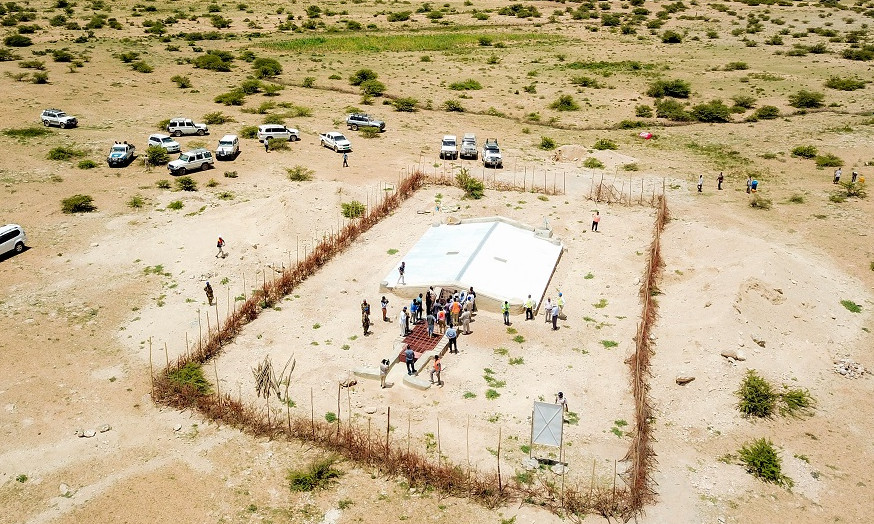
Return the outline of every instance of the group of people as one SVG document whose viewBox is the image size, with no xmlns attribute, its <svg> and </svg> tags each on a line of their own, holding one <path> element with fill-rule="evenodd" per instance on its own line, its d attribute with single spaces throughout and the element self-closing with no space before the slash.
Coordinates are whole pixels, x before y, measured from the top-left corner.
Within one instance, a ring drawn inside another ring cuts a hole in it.
<svg viewBox="0 0 874 524">
<path fill-rule="evenodd" d="M 554 303 L 551 297 L 547 298 L 544 308 L 545 319 L 547 323 L 552 323 L 553 330 L 557 330 L 557 320 L 563 316 L 563 308 L 565 304 L 565 300 L 562 292 L 559 292 L 557 299 Z M 534 310 L 536 309 L 536 302 L 529 293 L 523 305 L 525 309 L 526 316 L 525 320 L 535 320 Z M 510 325 L 509 318 L 509 311 L 510 307 L 507 300 L 502 305 L 502 311 L 505 325 Z"/>
<path fill-rule="evenodd" d="M 425 321 L 427 328 L 428 336 L 432 337 L 445 334 L 450 337 L 450 330 L 457 332 L 456 327 L 460 327 L 463 334 L 470 334 L 470 321 L 477 310 L 476 303 L 476 294 L 472 287 L 465 291 L 457 291 L 447 298 L 439 298 L 432 285 L 426 293 L 421 293 L 411 301 L 410 305 L 403 307 L 398 316 L 398 323 L 401 336 L 406 337 L 411 331 L 411 324 L 415 324 Z M 389 302 L 384 295 L 381 300 L 383 321 L 389 322 L 387 309 Z"/>
<path fill-rule="evenodd" d="M 842 170 L 839 166 L 834 173 L 833 184 L 839 184 L 842 174 Z M 856 183 L 859 176 L 858 172 L 855 170 L 852 171 L 851 183 Z M 864 182 L 864 177 L 862 177 L 862 182 Z"/>
</svg>

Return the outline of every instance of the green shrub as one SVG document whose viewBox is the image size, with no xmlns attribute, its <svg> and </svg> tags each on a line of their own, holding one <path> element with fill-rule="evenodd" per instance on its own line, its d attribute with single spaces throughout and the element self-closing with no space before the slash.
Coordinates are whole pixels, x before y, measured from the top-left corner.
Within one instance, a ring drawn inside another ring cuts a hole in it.
<svg viewBox="0 0 874 524">
<path fill-rule="evenodd" d="M 747 70 L 749 68 L 746 62 L 735 61 L 737 62 L 731 62 L 725 65 L 723 69 L 726 71 Z"/>
<path fill-rule="evenodd" d="M 481 199 L 484 195 L 484 186 L 483 182 L 470 175 L 468 168 L 462 168 L 460 172 L 456 177 L 456 184 L 465 191 L 464 198 L 475 199 Z"/>
<path fill-rule="evenodd" d="M 85 213 L 95 211 L 96 207 L 93 203 L 93 198 L 89 195 L 78 194 L 73 196 L 66 198 L 61 201 L 62 205 L 62 212 L 67 214 L 80 213 Z"/>
<path fill-rule="evenodd" d="M 284 125 L 285 121 L 282 115 L 274 114 L 267 114 L 261 123 L 266 124 L 271 124 Z"/>
<path fill-rule="evenodd" d="M 607 139 L 601 138 L 603 139 L 599 139 L 594 143 L 593 148 L 597 150 L 614 150 L 618 149 L 618 145 L 614 141 Z"/>
<path fill-rule="evenodd" d="M 363 82 L 359 86 L 361 90 L 362 94 L 369 96 L 378 97 L 383 95 L 385 91 L 386 87 L 383 83 L 375 79 L 371 79 Z"/>
<path fill-rule="evenodd" d="M 792 107 L 801 108 L 818 108 L 823 106 L 824 94 L 805 90 L 801 90 L 789 97 L 789 103 Z"/>
<path fill-rule="evenodd" d="M 48 84 L 48 73 L 44 71 L 37 71 L 32 74 L 30 81 L 34 84 Z"/>
<path fill-rule="evenodd" d="M 85 155 L 85 151 L 78 150 L 64 146 L 59 146 L 50 150 L 47 156 L 48 160 L 54 160 L 65 161 L 77 157 L 81 157 Z"/>
<path fill-rule="evenodd" d="M 311 88 L 315 86 L 316 78 L 314 77 L 305 77 L 302 81 L 301 86 L 305 88 Z"/>
<path fill-rule="evenodd" d="M 459 101 L 452 99 L 445 101 L 443 105 L 444 110 L 448 112 L 464 112 L 465 110 Z"/>
<path fill-rule="evenodd" d="M 848 181 L 839 183 L 846 197 L 861 198 L 867 198 L 867 193 L 866 184 L 859 182 L 855 182 Z"/>
<path fill-rule="evenodd" d="M 54 62 L 63 63 L 70 63 L 75 58 L 73 54 L 63 49 L 57 49 L 52 51 L 52 57 Z"/>
<path fill-rule="evenodd" d="M 549 137 L 542 136 L 540 142 L 538 146 L 540 149 L 548 151 L 553 150 L 557 147 L 555 140 Z"/>
<path fill-rule="evenodd" d="M 258 79 L 272 78 L 282 74 L 282 69 L 281 65 L 277 60 L 270 58 L 257 58 L 252 63 L 255 75 Z"/>
<path fill-rule="evenodd" d="M 736 95 L 731 98 L 735 107 L 738 107 L 746 109 L 751 109 L 755 106 L 756 98 L 752 96 L 746 95 Z"/>
<path fill-rule="evenodd" d="M 197 68 L 220 72 L 230 72 L 234 58 L 232 54 L 226 51 L 210 50 L 203 54 L 198 56 L 193 59 L 192 64 Z"/>
<path fill-rule="evenodd" d="M 33 44 L 32 40 L 28 37 L 18 34 L 13 34 L 5 37 L 4 40 L 4 45 L 11 47 L 27 47 Z"/>
<path fill-rule="evenodd" d="M 817 156 L 818 150 L 815 146 L 811 145 L 803 145 L 794 147 L 791 152 L 792 156 L 800 157 L 807 159 L 815 158 Z"/>
<path fill-rule="evenodd" d="M 603 163 L 599 160 L 593 157 L 588 157 L 583 163 L 583 167 L 590 169 L 601 169 L 605 167 Z"/>
<path fill-rule="evenodd" d="M 80 169 L 85 169 L 83 170 L 92 169 L 96 167 L 97 167 L 97 163 L 95 161 L 88 159 L 86 159 L 81 161 L 76 165 Z"/>
<path fill-rule="evenodd" d="M 221 94 L 215 97 L 214 100 L 216 103 L 220 103 L 227 106 L 241 106 L 245 101 L 245 95 L 240 89 L 236 89 L 229 92 Z"/>
<path fill-rule="evenodd" d="M 622 167 L 623 171 L 625 171 L 634 172 L 639 171 L 639 165 L 636 163 L 626 163 L 628 164 L 623 164 Z"/>
<path fill-rule="evenodd" d="M 145 204 L 144 198 L 140 195 L 135 195 L 129 199 L 127 203 L 128 207 L 135 209 L 142 208 Z"/>
<path fill-rule="evenodd" d="M 579 104 L 575 102 L 571 95 L 560 95 L 559 99 L 553 102 L 549 107 L 557 111 L 575 111 L 579 110 Z"/>
<path fill-rule="evenodd" d="M 184 388 L 194 388 L 199 394 L 208 394 L 211 389 L 209 382 L 206 380 L 201 366 L 193 362 L 189 362 L 184 366 L 169 372 L 167 376 L 169 380 L 179 387 Z"/>
<path fill-rule="evenodd" d="M 850 300 L 841 300 L 841 304 L 849 311 L 853 313 L 860 313 L 862 309 L 861 306 Z"/>
<path fill-rule="evenodd" d="M 656 101 L 656 116 L 660 118 L 664 118 L 675 121 L 688 121 L 692 120 L 692 116 L 688 113 L 680 102 L 672 99 L 665 99 Z"/>
<path fill-rule="evenodd" d="M 197 191 L 197 183 L 194 179 L 189 176 L 182 176 L 175 180 L 176 189 L 182 191 L 187 191 L 191 192 L 193 191 Z"/>
<path fill-rule="evenodd" d="M 781 469 L 781 459 L 770 440 L 761 438 L 744 445 L 738 452 L 741 460 L 745 465 L 747 472 L 764 481 L 774 483 L 783 486 L 791 487 L 794 484 L 790 478 L 782 474 Z"/>
<path fill-rule="evenodd" d="M 671 44 L 676 43 L 681 43 L 683 38 L 681 34 L 672 30 L 667 30 L 662 34 L 661 39 L 663 43 L 667 43 Z"/>
<path fill-rule="evenodd" d="M 477 80 L 471 79 L 466 79 L 468 80 L 453 83 L 449 85 L 449 89 L 458 91 L 467 90 L 482 90 L 482 85 Z"/>
<path fill-rule="evenodd" d="M 653 108 L 644 104 L 635 106 L 635 115 L 640 118 L 651 118 L 653 115 Z"/>
<path fill-rule="evenodd" d="M 712 100 L 712 101 L 694 106 L 690 111 L 690 115 L 696 120 L 703 122 L 727 122 L 731 121 L 731 111 L 729 107 L 725 105 L 722 100 Z"/>
<path fill-rule="evenodd" d="M 276 151 L 289 150 L 290 148 L 288 141 L 286 139 L 278 138 L 272 138 L 268 140 L 268 146 L 271 151 Z"/>
<path fill-rule="evenodd" d="M 354 201 L 341 203 L 342 215 L 346 218 L 352 219 L 353 218 L 357 218 L 365 214 L 366 209 L 366 205 L 356 200 L 352 200 Z"/>
<path fill-rule="evenodd" d="M 230 122 L 236 121 L 231 117 L 221 112 L 210 112 L 202 116 L 202 120 L 204 124 L 211 125 L 218 125 Z"/>
<path fill-rule="evenodd" d="M 738 408 L 745 416 L 750 416 L 762 418 L 771 417 L 774 413 L 778 397 L 772 385 L 765 379 L 759 375 L 753 370 L 748 370 L 741 384 L 740 388 L 736 393 L 739 399 Z"/>
<path fill-rule="evenodd" d="M 239 88 L 241 92 L 247 95 L 255 94 L 261 91 L 262 87 L 262 81 L 255 79 L 247 79 L 242 82 Z"/>
<path fill-rule="evenodd" d="M 18 66 L 21 68 L 41 70 L 45 70 L 45 62 L 38 60 L 25 60 L 18 63 Z"/>
<path fill-rule="evenodd" d="M 49 135 L 53 133 L 49 128 L 33 126 L 32 127 L 22 128 L 11 128 L 3 130 L 3 135 L 21 140 Z"/>
<path fill-rule="evenodd" d="M 844 162 L 840 158 L 833 154 L 827 153 L 828 154 L 818 155 L 815 158 L 815 162 L 818 167 L 840 167 L 844 165 Z"/>
<path fill-rule="evenodd" d="M 806 415 L 810 414 L 815 406 L 815 400 L 808 390 L 799 388 L 789 389 L 784 386 L 785 391 L 780 394 L 781 401 L 780 414 L 785 416 L 788 415 L 795 417 L 802 415 Z"/>
<path fill-rule="evenodd" d="M 802 204 L 805 200 L 803 195 L 799 194 L 794 194 L 789 198 L 789 202 L 792 203 Z"/>
<path fill-rule="evenodd" d="M 571 79 L 571 84 L 581 86 L 579 87 L 598 89 L 605 87 L 595 79 L 587 76 L 576 76 Z"/>
<path fill-rule="evenodd" d="M 167 209 L 174 210 L 178 210 L 176 211 L 183 209 L 184 205 L 182 201 L 180 200 L 176 200 L 178 201 L 172 201 L 167 205 Z"/>
<path fill-rule="evenodd" d="M 10 50 L 5 48 L 0 48 L 0 62 L 7 61 L 12 61 L 19 60 L 20 56 L 14 53 Z"/>
<path fill-rule="evenodd" d="M 171 79 L 172 82 L 176 83 L 179 88 L 190 88 L 192 85 L 191 80 L 186 76 L 178 75 L 174 75 Z"/>
<path fill-rule="evenodd" d="M 836 76 L 831 76 L 825 83 L 825 87 L 838 90 L 848 91 L 852 91 L 865 88 L 866 83 L 865 81 L 850 77 L 844 78 Z"/>
<path fill-rule="evenodd" d="M 381 133 L 379 129 L 374 127 L 365 127 L 360 129 L 360 134 L 363 138 L 368 139 L 377 138 L 381 136 Z"/>
<path fill-rule="evenodd" d="M 157 181 L 156 182 L 156 187 L 160 189 L 169 189 L 171 186 L 170 181 L 165 179 L 161 179 Z"/>
<path fill-rule="evenodd" d="M 307 181 L 311 180 L 314 174 L 313 170 L 308 168 L 301 165 L 297 165 L 292 168 L 286 168 L 287 174 L 288 179 L 292 181 Z"/>
<path fill-rule="evenodd" d="M 777 107 L 770 105 L 766 105 L 759 108 L 752 114 L 755 119 L 766 120 L 775 119 L 780 116 L 780 111 Z"/>
<path fill-rule="evenodd" d="M 646 93 L 649 96 L 656 98 L 670 97 L 677 98 L 688 98 L 691 92 L 691 87 L 688 81 L 677 79 L 672 80 L 657 80 L 650 85 Z"/>
<path fill-rule="evenodd" d="M 411 11 L 401 11 L 397 12 L 389 12 L 387 15 L 387 22 L 399 22 L 406 21 L 410 20 L 412 13 Z"/>
<path fill-rule="evenodd" d="M 772 201 L 757 194 L 752 197 L 749 206 L 755 209 L 769 210 L 772 206 Z"/>
<path fill-rule="evenodd" d="M 349 80 L 351 85 L 355 86 L 359 86 L 363 83 L 370 80 L 376 80 L 378 76 L 373 70 L 369 69 L 360 69 L 350 76 Z"/>
<path fill-rule="evenodd" d="M 392 104 L 397 112 L 416 112 L 417 110 L 418 101 L 416 98 L 408 97 L 398 98 L 392 101 Z"/>
<path fill-rule="evenodd" d="M 262 88 L 264 96 L 273 97 L 278 95 L 280 91 L 284 90 L 285 86 L 280 84 L 274 84 L 264 84 Z"/>
<path fill-rule="evenodd" d="M 240 137 L 247 139 L 252 139 L 257 137 L 258 127 L 256 126 L 243 126 L 240 131 Z"/>
<path fill-rule="evenodd" d="M 334 468 L 339 459 L 334 456 L 328 456 L 315 459 L 305 470 L 290 470 L 286 477 L 289 482 L 289 487 L 291 491 L 298 492 L 310 492 L 328 487 L 338 478 L 342 476 L 342 472 Z M 336 421 L 336 414 L 334 417 Z"/>
<path fill-rule="evenodd" d="M 159 146 L 154 145 L 148 147 L 145 154 L 144 161 L 147 166 L 155 166 L 167 164 L 170 160 L 169 155 L 165 149 Z"/>
</svg>

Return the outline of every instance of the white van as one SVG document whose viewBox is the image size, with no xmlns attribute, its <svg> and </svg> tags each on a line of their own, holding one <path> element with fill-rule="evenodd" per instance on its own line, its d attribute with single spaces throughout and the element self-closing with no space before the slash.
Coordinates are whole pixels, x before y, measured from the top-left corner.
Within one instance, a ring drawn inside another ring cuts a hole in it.
<svg viewBox="0 0 874 524">
<path fill-rule="evenodd" d="M 26 242 L 26 235 L 22 227 L 16 224 L 9 224 L 4 226 L 0 226 L 0 256 L 4 255 L 12 251 L 16 253 L 20 253 L 24 250 Z"/>
<path fill-rule="evenodd" d="M 300 140 L 299 131 L 296 129 L 288 128 L 284 125 L 266 124 L 258 127 L 257 139 L 261 142 L 272 139 L 283 139 L 289 141 L 295 141 Z"/>
</svg>

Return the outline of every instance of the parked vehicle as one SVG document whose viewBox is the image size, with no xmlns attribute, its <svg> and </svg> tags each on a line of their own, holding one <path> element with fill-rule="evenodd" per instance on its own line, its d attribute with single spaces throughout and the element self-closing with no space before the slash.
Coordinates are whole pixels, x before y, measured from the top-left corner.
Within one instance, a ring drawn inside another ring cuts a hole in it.
<svg viewBox="0 0 874 524">
<path fill-rule="evenodd" d="M 177 160 L 171 161 L 168 165 L 171 175 L 185 175 L 188 171 L 206 169 L 211 169 L 214 165 L 214 159 L 211 151 L 202 148 L 198 148 L 181 154 Z"/>
<path fill-rule="evenodd" d="M 224 135 L 219 141 L 215 154 L 216 159 L 221 160 L 229 158 L 230 159 L 234 159 L 239 153 L 239 138 L 235 135 Z"/>
<path fill-rule="evenodd" d="M 459 152 L 457 145 L 457 137 L 454 135 L 445 135 L 442 140 L 440 155 L 440 159 L 450 159 L 454 160 L 458 159 Z"/>
<path fill-rule="evenodd" d="M 109 167 L 120 167 L 128 165 L 135 159 L 135 146 L 126 142 L 122 143 L 115 142 L 108 156 L 107 161 Z"/>
<path fill-rule="evenodd" d="M 16 253 L 20 253 L 24 250 L 27 239 L 26 240 L 26 235 L 22 227 L 16 224 L 9 224 L 4 226 L 0 226 L 0 255 L 4 255 L 12 251 Z"/>
<path fill-rule="evenodd" d="M 486 140 L 482 152 L 482 160 L 485 167 L 492 167 L 498 169 L 503 168 L 502 155 L 499 148 L 497 139 L 491 138 Z"/>
<path fill-rule="evenodd" d="M 351 143 L 342 133 L 334 131 L 336 132 L 329 132 L 320 134 L 320 141 L 322 146 L 332 149 L 336 152 L 346 152 L 351 151 Z"/>
<path fill-rule="evenodd" d="M 460 158 L 464 159 L 469 158 L 475 160 L 478 158 L 477 142 L 475 134 L 471 133 L 466 133 L 462 139 L 460 154 Z"/>
<path fill-rule="evenodd" d="M 360 128 L 373 128 L 377 129 L 381 132 L 385 130 L 385 123 L 382 121 L 374 119 L 367 114 L 359 113 L 352 113 L 347 116 L 346 122 L 350 130 L 356 131 Z"/>
<path fill-rule="evenodd" d="M 180 144 L 167 135 L 157 133 L 149 136 L 147 142 L 147 147 L 155 146 L 162 147 L 168 153 L 177 153 L 181 151 Z"/>
<path fill-rule="evenodd" d="M 289 141 L 295 141 L 300 140 L 300 135 L 298 129 L 288 128 L 283 125 L 269 124 L 259 126 L 257 136 L 258 140 L 261 142 L 272 139 L 283 139 Z"/>
<path fill-rule="evenodd" d="M 190 135 L 197 135 L 202 136 L 208 132 L 207 124 L 197 123 L 190 119 L 180 118 L 174 118 L 170 120 L 167 128 L 169 133 L 173 136 Z"/>
<path fill-rule="evenodd" d="M 57 109 L 47 109 L 42 111 L 41 115 L 41 119 L 44 126 L 54 125 L 63 128 L 73 127 L 77 126 L 78 122 L 77 118 L 72 116 L 67 115 L 64 111 Z"/>
</svg>

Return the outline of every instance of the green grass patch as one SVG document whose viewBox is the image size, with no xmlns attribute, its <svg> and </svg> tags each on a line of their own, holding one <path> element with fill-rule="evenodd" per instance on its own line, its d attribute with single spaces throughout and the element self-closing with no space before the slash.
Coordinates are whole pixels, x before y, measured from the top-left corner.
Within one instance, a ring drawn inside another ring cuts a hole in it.
<svg viewBox="0 0 874 524">
<path fill-rule="evenodd" d="M 345 53 L 419 52 L 436 51 L 456 51 L 460 48 L 471 48 L 478 47 L 482 34 L 478 32 L 462 33 L 456 25 L 455 32 L 440 32 L 382 35 L 366 35 L 310 36 L 263 43 L 263 47 L 276 50 L 306 53 L 328 53 L 332 52 Z M 534 45 L 564 41 L 563 37 L 538 33 L 521 33 L 515 34 L 501 33 L 500 37 L 502 41 L 523 43 L 527 45 Z"/>
<path fill-rule="evenodd" d="M 610 340 L 601 340 L 600 342 L 605 348 L 609 349 L 618 346 L 618 343 L 614 341 Z"/>
<path fill-rule="evenodd" d="M 603 299 L 600 299 L 598 303 L 593 304 L 593 307 L 600 309 L 604 308 L 608 305 L 608 301 L 606 299 L 602 298 Z"/>
<path fill-rule="evenodd" d="M 190 362 L 181 368 L 171 371 L 168 375 L 168 379 L 172 382 L 182 387 L 193 387 L 201 394 L 208 394 L 211 390 L 211 386 L 205 378 L 201 366 L 192 362 Z"/>
<path fill-rule="evenodd" d="M 494 400 L 500 397 L 500 393 L 495 390 L 496 389 L 488 389 L 485 394 L 485 397 L 489 400 Z"/>
<path fill-rule="evenodd" d="M 525 342 L 525 338 L 521 335 L 515 335 L 512 340 L 520 344 Z"/>
<path fill-rule="evenodd" d="M 322 457 L 315 460 L 306 468 L 299 470 L 290 470 L 287 474 L 286 478 L 289 482 L 289 487 L 291 491 L 298 492 L 310 492 L 328 487 L 335 482 L 335 480 L 342 476 L 342 472 L 333 466 L 340 460 L 335 456 L 331 455 L 326 457 Z"/>
<path fill-rule="evenodd" d="M 781 467 L 781 459 L 770 440 L 764 438 L 760 438 L 749 443 L 743 446 L 738 452 L 740 459 L 744 464 L 748 473 L 766 482 L 769 482 L 788 487 L 792 487 L 794 483 L 790 478 L 782 474 Z"/>
<path fill-rule="evenodd" d="M 476 398 L 477 395 L 475 393 L 468 391 L 467 391 L 463 394 L 463 398 L 466 399 L 471 399 Z"/>
<path fill-rule="evenodd" d="M 31 126 L 33 127 L 21 128 L 12 128 L 3 130 L 3 135 L 21 140 L 49 135 L 54 132 L 44 127 Z"/>
<path fill-rule="evenodd" d="M 862 309 L 861 305 L 857 304 L 850 300 L 841 300 L 841 304 L 849 311 L 853 313 L 860 313 Z"/>
<path fill-rule="evenodd" d="M 745 416 L 764 418 L 772 416 L 775 410 L 778 398 L 778 395 L 771 384 L 754 370 L 749 370 L 743 380 L 739 389 L 736 393 L 739 399 L 738 408 Z"/>
<path fill-rule="evenodd" d="M 513 358 L 509 358 L 509 365 L 523 365 L 524 363 L 524 358 L 522 357 L 517 357 Z"/>
</svg>

